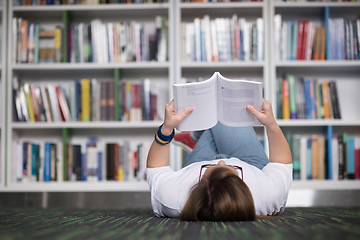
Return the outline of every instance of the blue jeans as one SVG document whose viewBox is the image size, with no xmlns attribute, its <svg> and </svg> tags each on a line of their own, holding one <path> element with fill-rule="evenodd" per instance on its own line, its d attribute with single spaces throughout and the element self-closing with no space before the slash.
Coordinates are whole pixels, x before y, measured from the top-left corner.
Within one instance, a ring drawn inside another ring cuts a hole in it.
<svg viewBox="0 0 360 240">
<path fill-rule="evenodd" d="M 269 161 L 263 147 L 255 133 L 254 129 L 251 127 L 231 127 L 218 123 L 217 125 L 210 129 L 205 130 L 199 139 L 195 147 L 185 163 L 184 167 L 196 162 L 207 161 L 217 159 L 235 157 L 251 165 L 253 165 L 261 169 L 267 165 Z"/>
</svg>

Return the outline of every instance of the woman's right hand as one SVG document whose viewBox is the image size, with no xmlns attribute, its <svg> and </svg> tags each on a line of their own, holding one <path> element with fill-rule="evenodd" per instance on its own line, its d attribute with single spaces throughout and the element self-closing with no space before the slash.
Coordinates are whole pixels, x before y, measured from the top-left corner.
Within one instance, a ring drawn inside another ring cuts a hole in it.
<svg viewBox="0 0 360 240">
<path fill-rule="evenodd" d="M 261 123 L 265 126 L 268 127 L 277 126 L 277 124 L 274 117 L 271 104 L 270 101 L 263 99 L 262 100 L 262 110 L 260 111 L 253 106 L 251 105 L 249 105 L 246 107 L 248 111 L 254 115 L 259 121 Z"/>
<path fill-rule="evenodd" d="M 169 135 L 172 133 L 173 129 L 177 127 L 181 121 L 187 117 L 193 110 L 191 107 L 186 108 L 183 112 L 179 113 L 176 113 L 174 104 L 174 100 L 171 101 L 171 102 L 165 105 L 165 112 L 164 123 L 161 132 L 165 135 Z"/>
</svg>

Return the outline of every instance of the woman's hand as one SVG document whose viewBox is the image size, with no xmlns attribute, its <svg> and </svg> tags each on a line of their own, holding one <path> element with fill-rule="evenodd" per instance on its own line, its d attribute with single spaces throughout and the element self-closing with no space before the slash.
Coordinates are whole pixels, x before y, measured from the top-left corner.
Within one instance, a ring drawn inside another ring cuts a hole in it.
<svg viewBox="0 0 360 240">
<path fill-rule="evenodd" d="M 190 114 L 193 110 L 191 107 L 186 108 L 183 112 L 179 113 L 176 113 L 174 105 L 174 100 L 171 101 L 171 102 L 165 105 L 165 111 L 164 124 L 161 130 L 162 134 L 166 135 L 170 135 L 172 133 L 173 129 L 177 127 L 182 120 Z"/>
<path fill-rule="evenodd" d="M 292 158 L 290 149 L 287 141 L 284 136 L 282 131 L 276 122 L 272 110 L 271 102 L 263 99 L 262 110 L 260 111 L 254 107 L 250 105 L 247 106 L 247 110 L 253 114 L 266 128 L 267 135 L 269 144 L 269 161 L 274 162 L 287 164 L 292 163 Z"/>
<path fill-rule="evenodd" d="M 259 121 L 261 123 L 265 126 L 268 127 L 277 126 L 277 124 L 274 117 L 271 104 L 270 101 L 263 99 L 262 100 L 262 109 L 261 111 L 257 110 L 254 106 L 250 105 L 249 105 L 246 107 L 248 111 L 254 115 Z"/>
</svg>

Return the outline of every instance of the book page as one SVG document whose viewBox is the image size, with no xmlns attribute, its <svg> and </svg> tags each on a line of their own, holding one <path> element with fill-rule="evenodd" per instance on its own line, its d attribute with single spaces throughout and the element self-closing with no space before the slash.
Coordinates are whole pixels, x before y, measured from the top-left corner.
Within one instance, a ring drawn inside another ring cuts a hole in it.
<svg viewBox="0 0 360 240">
<path fill-rule="evenodd" d="M 262 102 L 262 83 L 245 80 L 234 80 L 228 79 L 224 77 L 219 74 L 218 81 L 218 107 L 219 121 L 226 125 L 231 126 L 250 126 L 261 125 L 258 121 L 251 113 L 246 110 L 246 106 L 250 104 L 256 108 L 261 110 Z"/>
<path fill-rule="evenodd" d="M 218 122 L 217 115 L 216 88 L 216 76 L 215 74 L 209 79 L 201 82 L 181 84 L 174 84 L 173 87 L 174 97 L 174 101 L 176 112 L 180 112 L 184 111 L 188 107 L 193 107 L 193 112 L 183 120 L 180 124 L 177 129 L 180 131 L 191 131 L 202 130 L 210 128 Z"/>
</svg>

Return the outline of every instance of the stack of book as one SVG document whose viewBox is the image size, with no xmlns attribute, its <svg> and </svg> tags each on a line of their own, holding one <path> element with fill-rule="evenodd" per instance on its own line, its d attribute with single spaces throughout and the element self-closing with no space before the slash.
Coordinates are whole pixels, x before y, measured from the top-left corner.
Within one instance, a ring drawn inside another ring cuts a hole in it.
<svg viewBox="0 0 360 240">
<path fill-rule="evenodd" d="M 131 143 L 126 140 L 119 142 L 100 142 L 95 138 L 89 138 L 87 142 L 72 143 L 66 142 L 64 146 L 62 143 L 48 141 L 40 142 L 25 141 L 15 142 L 14 147 L 14 154 L 16 161 L 14 165 L 14 174 L 16 182 L 43 182 L 84 181 L 145 181 L 146 156 L 149 144 L 145 143 Z"/>
<path fill-rule="evenodd" d="M 143 23 L 132 21 L 117 23 L 102 23 L 100 20 L 96 19 L 88 23 L 68 24 L 68 20 L 65 13 L 62 25 L 56 26 L 49 26 L 32 23 L 25 19 L 19 18 L 13 18 L 13 37 L 15 45 L 13 49 L 13 59 L 15 63 L 48 63 L 61 62 L 82 63 L 86 62 L 103 63 L 110 63 L 150 61 L 156 61 L 163 62 L 168 60 L 168 50 L 167 48 L 168 36 L 166 20 L 162 16 L 157 16 L 154 22 Z"/>
<path fill-rule="evenodd" d="M 14 121 L 39 122 L 60 122 L 79 121 L 83 122 L 94 121 L 152 121 L 161 119 L 160 113 L 158 109 L 163 107 L 167 94 L 167 90 L 147 79 L 139 81 L 124 81 L 117 84 L 113 80 L 109 81 L 103 81 L 95 79 L 83 79 L 57 85 L 49 83 L 45 84 L 25 83 L 19 86 L 17 78 L 14 78 L 14 86 L 13 90 L 14 104 Z M 163 94 L 159 97 L 160 92 Z"/>
<path fill-rule="evenodd" d="M 208 62 L 215 61 L 234 61 L 236 60 L 247 61 L 251 60 L 256 61 L 260 61 L 264 60 L 264 23 L 262 18 L 258 18 L 255 23 L 251 23 L 244 18 L 239 18 L 235 15 L 231 18 L 220 18 L 210 19 L 210 15 L 206 15 L 201 19 L 196 17 L 193 22 L 186 23 L 182 23 L 182 34 L 184 54 L 183 59 L 185 61 L 203 61 Z"/>
<path fill-rule="evenodd" d="M 308 78 L 300 78 L 293 75 L 288 75 L 282 79 L 278 79 L 277 90 L 277 118 L 282 119 L 341 119 L 340 99 L 339 98 L 336 81 L 320 81 L 316 79 Z"/>
</svg>

